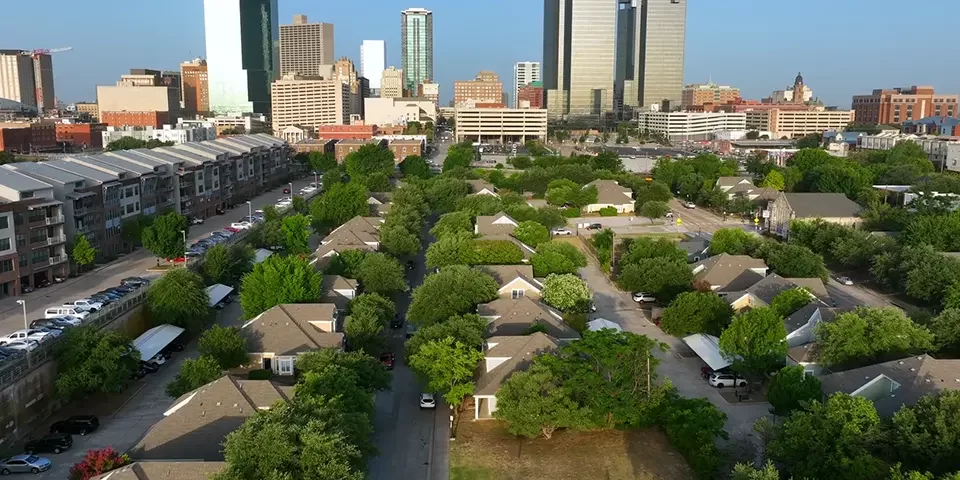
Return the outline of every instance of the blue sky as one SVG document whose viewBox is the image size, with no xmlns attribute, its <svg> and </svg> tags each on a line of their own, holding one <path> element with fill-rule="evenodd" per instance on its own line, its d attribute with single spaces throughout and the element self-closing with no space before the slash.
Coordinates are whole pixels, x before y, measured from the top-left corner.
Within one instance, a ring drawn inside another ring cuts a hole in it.
<svg viewBox="0 0 960 480">
<path fill-rule="evenodd" d="M 848 107 L 851 95 L 885 87 L 927 83 L 943 93 L 960 93 L 960 44 L 953 40 L 958 10 L 957 0 L 926 0 L 917 9 L 895 0 L 688 0 L 685 83 L 712 81 L 741 88 L 744 98 L 759 98 L 790 84 L 799 70 L 808 84 L 826 104 Z M 124 0 L 34 0 L 27 2 L 4 1 L 3 16 L 22 20 L 4 23 L 0 48 L 32 49 L 72 46 L 75 50 L 54 56 L 57 95 L 63 101 L 94 100 L 96 84 L 112 84 L 130 68 L 178 69 L 179 62 L 204 55 L 202 0 L 169 0 L 149 2 Z M 513 63 L 523 60 L 539 60 L 542 55 L 542 0 L 424 0 L 418 3 L 394 0 L 280 0 L 280 23 L 291 23 L 293 13 L 306 13 L 310 20 L 335 23 L 335 54 L 359 61 L 359 47 L 363 39 L 382 39 L 387 41 L 388 63 L 399 66 L 399 12 L 411 6 L 434 10 L 435 71 L 443 103 L 451 98 L 453 80 L 473 78 L 478 70 L 495 70 L 506 84 L 511 83 Z"/>
</svg>

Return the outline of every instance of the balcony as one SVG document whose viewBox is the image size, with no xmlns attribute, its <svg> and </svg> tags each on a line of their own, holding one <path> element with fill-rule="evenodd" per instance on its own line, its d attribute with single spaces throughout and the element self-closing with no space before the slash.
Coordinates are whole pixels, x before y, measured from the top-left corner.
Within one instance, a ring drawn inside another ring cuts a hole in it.
<svg viewBox="0 0 960 480">
<path fill-rule="evenodd" d="M 65 255 L 55 255 L 57 256 L 52 256 L 48 258 L 48 262 L 51 266 L 59 264 L 67 261 L 67 256 Z"/>
<path fill-rule="evenodd" d="M 53 245 L 63 243 L 67 242 L 66 241 L 66 236 L 64 235 L 59 235 L 57 236 L 52 236 L 47 238 L 46 241 L 46 245 Z"/>
<path fill-rule="evenodd" d="M 48 225 L 63 223 L 64 221 L 64 216 L 62 215 L 57 215 L 55 216 L 45 217 L 45 224 Z"/>
</svg>

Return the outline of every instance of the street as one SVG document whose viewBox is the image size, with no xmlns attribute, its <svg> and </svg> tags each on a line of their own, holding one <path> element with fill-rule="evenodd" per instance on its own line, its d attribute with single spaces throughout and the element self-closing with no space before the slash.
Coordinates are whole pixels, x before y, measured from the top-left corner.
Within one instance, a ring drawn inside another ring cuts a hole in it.
<svg viewBox="0 0 960 480">
<path fill-rule="evenodd" d="M 423 391 L 413 372 L 406 366 L 403 359 L 405 332 L 404 328 L 389 331 L 389 349 L 396 355 L 391 390 L 377 393 L 374 423 L 374 441 L 380 454 L 369 461 L 367 478 L 372 480 L 413 479 L 446 480 L 449 474 L 449 408 L 438 395 L 434 410 L 420 410 L 419 405 L 419 396 Z M 415 261 L 416 267 L 407 274 L 411 291 L 421 284 L 426 274 L 425 257 L 426 247 L 435 240 L 428 233 L 433 221 L 428 220 L 421 233 L 422 248 Z M 404 292 L 394 296 L 398 314 L 405 318 L 410 302 L 410 292 Z"/>
</svg>

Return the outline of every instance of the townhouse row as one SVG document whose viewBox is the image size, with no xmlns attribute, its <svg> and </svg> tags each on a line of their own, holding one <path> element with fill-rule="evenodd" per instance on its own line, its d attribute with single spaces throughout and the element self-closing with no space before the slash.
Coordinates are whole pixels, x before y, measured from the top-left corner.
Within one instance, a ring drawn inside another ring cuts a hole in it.
<svg viewBox="0 0 960 480">
<path fill-rule="evenodd" d="M 213 140 L 152 149 L 139 149 L 80 156 L 70 156 L 47 161 L 13 163 L 0 166 L 0 296 L 15 295 L 67 276 L 70 270 L 67 245 L 78 235 L 84 235 L 97 251 L 97 262 L 107 261 L 130 248 L 128 236 L 123 235 L 124 225 L 160 213 L 174 211 L 188 217 L 208 218 L 233 205 L 240 204 L 289 180 L 292 149 L 285 141 L 265 134 L 231 136 Z"/>
</svg>

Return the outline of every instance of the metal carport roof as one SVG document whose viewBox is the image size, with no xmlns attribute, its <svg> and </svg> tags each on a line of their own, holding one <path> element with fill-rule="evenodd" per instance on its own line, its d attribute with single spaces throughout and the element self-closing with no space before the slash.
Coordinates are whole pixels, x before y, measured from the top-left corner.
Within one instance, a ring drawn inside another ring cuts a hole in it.
<svg viewBox="0 0 960 480">
<path fill-rule="evenodd" d="M 179 336 L 185 329 L 169 324 L 166 324 L 151 328 L 134 340 L 133 344 L 140 353 L 141 360 L 146 361 L 157 354 Z"/>
<path fill-rule="evenodd" d="M 732 362 L 728 360 L 721 354 L 719 346 L 719 339 L 715 336 L 704 334 L 695 334 L 683 338 L 683 340 L 710 368 L 716 371 L 730 366 Z"/>
</svg>

